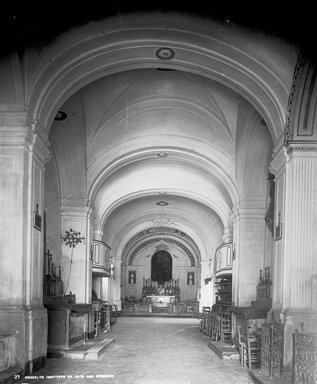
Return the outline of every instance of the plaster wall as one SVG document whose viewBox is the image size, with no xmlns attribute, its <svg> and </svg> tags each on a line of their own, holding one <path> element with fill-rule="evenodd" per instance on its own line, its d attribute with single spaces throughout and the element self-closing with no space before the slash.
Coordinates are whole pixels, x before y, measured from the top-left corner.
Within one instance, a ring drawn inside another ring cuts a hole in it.
<svg viewBox="0 0 317 384">
<path fill-rule="evenodd" d="M 199 281 L 198 270 L 197 266 L 193 267 L 191 266 L 190 261 L 187 255 L 176 247 L 170 246 L 167 251 L 172 255 L 172 278 L 175 280 L 179 279 L 180 297 L 180 301 L 197 301 L 197 288 Z M 151 261 L 153 254 L 152 247 L 147 247 L 140 251 L 133 260 L 133 265 L 126 266 L 125 271 L 125 281 L 126 293 L 125 297 L 135 296 L 138 300 L 142 298 L 143 279 L 151 278 Z M 194 272 L 195 278 L 195 285 L 187 285 L 187 272 Z M 136 271 L 136 284 L 129 284 L 129 271 Z"/>
<path fill-rule="evenodd" d="M 58 175 L 58 171 L 56 168 L 56 163 L 53 157 L 49 162 L 46 167 L 45 174 L 45 204 L 44 208 L 46 215 L 46 247 L 45 252 L 49 251 L 52 255 L 52 261 L 56 265 L 61 265 L 61 247 L 62 243 L 61 220 L 61 203 L 59 179 Z"/>
<path fill-rule="evenodd" d="M 62 244 L 61 250 L 62 256 L 61 260 L 62 270 L 62 279 L 64 283 L 64 290 L 65 294 L 69 294 L 71 292 L 76 295 L 76 303 L 91 303 L 91 284 L 92 277 L 90 263 L 90 249 L 89 236 L 88 213 L 88 207 L 63 207 L 62 214 L 62 233 L 64 237 L 67 231 L 71 229 L 77 232 L 80 232 L 82 237 L 84 237 L 83 241 L 74 247 L 68 247 L 64 241 Z"/>
</svg>

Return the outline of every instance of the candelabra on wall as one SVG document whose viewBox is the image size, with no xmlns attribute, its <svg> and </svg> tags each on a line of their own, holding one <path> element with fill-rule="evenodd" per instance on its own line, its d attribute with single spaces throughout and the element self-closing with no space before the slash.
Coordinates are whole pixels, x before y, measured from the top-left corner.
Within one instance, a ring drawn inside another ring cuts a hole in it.
<svg viewBox="0 0 317 384">
<path fill-rule="evenodd" d="M 69 247 L 74 248 L 80 243 L 82 243 L 85 238 L 84 236 L 81 236 L 81 233 L 70 229 L 68 232 L 66 229 L 66 234 L 64 238 L 63 236 L 63 240 Z"/>
</svg>

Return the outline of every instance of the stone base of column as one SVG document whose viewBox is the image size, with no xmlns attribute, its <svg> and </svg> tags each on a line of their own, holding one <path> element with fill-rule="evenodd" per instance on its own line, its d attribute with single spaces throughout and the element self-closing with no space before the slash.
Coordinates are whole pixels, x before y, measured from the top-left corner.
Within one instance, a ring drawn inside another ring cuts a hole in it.
<svg viewBox="0 0 317 384">
<path fill-rule="evenodd" d="M 296 329 L 300 332 L 303 330 L 303 333 L 312 333 L 317 334 L 317 312 L 310 309 L 304 310 L 305 309 L 297 310 L 294 309 L 286 311 L 280 313 L 274 312 L 274 319 L 281 319 L 285 327 L 284 330 L 284 361 L 283 363 L 285 367 L 291 368 L 292 364 L 293 356 L 293 336 L 292 336 Z"/>
<path fill-rule="evenodd" d="M 10 367 L 19 367 L 23 369 L 24 374 L 28 374 L 43 367 L 45 362 L 47 350 L 47 314 L 46 309 L 42 306 L 31 307 L 15 306 L 2 306 L 0 309 L 0 337 L 5 336 L 8 340 L 7 347 L 5 352 L 6 356 L 6 364 Z"/>
</svg>

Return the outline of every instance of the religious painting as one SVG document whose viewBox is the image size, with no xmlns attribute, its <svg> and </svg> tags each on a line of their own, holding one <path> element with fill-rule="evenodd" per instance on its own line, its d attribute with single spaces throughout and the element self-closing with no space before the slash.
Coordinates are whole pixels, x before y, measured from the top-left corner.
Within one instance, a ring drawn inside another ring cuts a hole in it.
<svg viewBox="0 0 317 384">
<path fill-rule="evenodd" d="M 190 286 L 194 285 L 195 281 L 194 283 L 195 276 L 194 278 L 194 273 L 192 272 L 188 272 L 187 275 L 187 285 L 191 285 Z"/>
<path fill-rule="evenodd" d="M 129 273 L 128 280 L 129 284 L 136 284 L 136 271 L 129 271 Z"/>
<path fill-rule="evenodd" d="M 33 225 L 35 229 L 38 229 L 36 230 L 41 231 L 41 217 L 39 213 L 39 205 L 37 202 L 36 207 L 36 211 L 34 213 Z"/>
<path fill-rule="evenodd" d="M 268 191 L 269 203 L 266 214 L 265 219 L 267 225 L 273 236 L 274 232 L 274 206 L 275 186 L 275 177 L 273 174 L 269 173 L 268 178 Z"/>
</svg>

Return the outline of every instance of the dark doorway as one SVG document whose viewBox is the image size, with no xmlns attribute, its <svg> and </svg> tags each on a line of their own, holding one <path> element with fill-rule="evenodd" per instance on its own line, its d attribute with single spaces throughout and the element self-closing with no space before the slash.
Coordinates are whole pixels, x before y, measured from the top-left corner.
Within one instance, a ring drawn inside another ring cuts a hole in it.
<svg viewBox="0 0 317 384">
<path fill-rule="evenodd" d="M 171 280 L 172 278 L 172 258 L 170 254 L 166 251 L 162 250 L 155 252 L 152 257 L 151 264 L 151 279 L 160 283 L 166 282 Z"/>
</svg>

